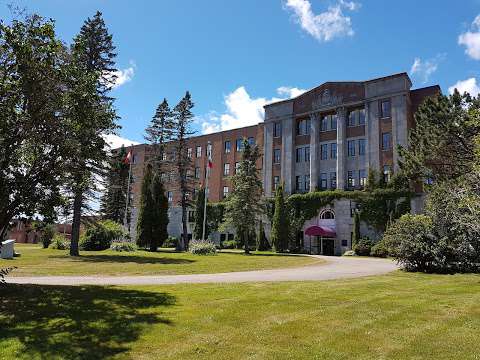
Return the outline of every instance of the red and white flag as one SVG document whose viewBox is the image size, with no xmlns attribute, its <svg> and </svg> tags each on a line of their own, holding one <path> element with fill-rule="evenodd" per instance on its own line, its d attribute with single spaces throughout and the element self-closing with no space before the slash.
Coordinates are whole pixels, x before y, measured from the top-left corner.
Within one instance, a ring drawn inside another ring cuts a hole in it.
<svg viewBox="0 0 480 360">
<path fill-rule="evenodd" d="M 124 160 L 124 164 L 130 164 L 132 160 L 133 155 L 132 150 L 129 150 L 129 151 Z"/>
<path fill-rule="evenodd" d="M 211 159 L 209 159 L 208 162 L 208 168 L 211 169 L 213 168 L 213 163 Z"/>
</svg>

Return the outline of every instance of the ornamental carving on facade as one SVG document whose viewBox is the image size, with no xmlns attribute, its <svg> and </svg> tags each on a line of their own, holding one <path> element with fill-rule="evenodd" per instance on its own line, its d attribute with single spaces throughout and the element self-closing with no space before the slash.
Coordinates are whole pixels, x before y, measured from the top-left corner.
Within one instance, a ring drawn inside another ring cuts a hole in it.
<svg viewBox="0 0 480 360">
<path fill-rule="evenodd" d="M 328 106 L 335 106 L 341 104 L 343 101 L 343 96 L 332 93 L 329 89 L 325 89 L 317 98 L 313 100 L 312 105 L 312 109 L 317 109 Z"/>
</svg>

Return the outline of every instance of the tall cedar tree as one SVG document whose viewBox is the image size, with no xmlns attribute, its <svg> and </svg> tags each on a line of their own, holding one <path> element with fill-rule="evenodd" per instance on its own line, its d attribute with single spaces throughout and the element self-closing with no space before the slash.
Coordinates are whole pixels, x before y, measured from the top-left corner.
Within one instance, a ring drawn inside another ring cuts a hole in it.
<svg viewBox="0 0 480 360">
<path fill-rule="evenodd" d="M 480 108 L 480 100 L 473 98 L 467 93 L 461 95 L 457 90 L 450 96 L 440 95 L 428 98 L 424 101 L 415 114 L 415 128 L 410 132 L 409 143 L 415 145 L 408 148 L 400 149 L 401 158 L 400 165 L 401 169 L 408 175 L 410 179 L 419 180 L 431 179 L 435 181 L 440 181 L 457 178 L 472 171 L 472 166 L 475 159 L 475 140 L 480 133 L 480 123 L 477 118 Z"/>
<path fill-rule="evenodd" d="M 117 128 L 115 121 L 117 117 L 113 105 L 113 99 L 107 95 L 116 80 L 114 64 L 115 54 L 111 36 L 108 32 L 100 12 L 97 12 L 92 19 L 88 18 L 82 27 L 80 33 L 74 40 L 69 71 L 69 88 L 67 121 L 69 122 L 68 131 L 68 139 L 70 155 L 69 160 L 69 189 L 73 197 L 73 216 L 70 255 L 79 256 L 78 245 L 81 215 L 87 194 L 94 186 L 94 177 L 104 176 L 104 164 L 107 160 L 106 144 L 103 135 L 113 132 Z"/>
<path fill-rule="evenodd" d="M 169 221 L 168 212 L 169 205 L 167 196 L 165 194 L 165 190 L 161 179 L 161 175 L 157 173 L 153 175 L 151 190 L 154 209 L 154 216 L 152 226 L 152 236 L 150 242 L 150 251 L 157 251 L 158 247 L 163 245 L 163 244 L 168 237 L 168 229 L 167 229 Z"/>
<path fill-rule="evenodd" d="M 129 168 L 129 164 L 125 162 L 127 152 L 123 145 L 120 150 L 114 153 L 109 159 L 108 171 L 106 175 L 105 188 L 106 189 L 101 201 L 100 211 L 105 219 L 109 219 L 121 224 L 124 222 L 125 213 L 128 188 Z M 130 210 L 132 197 L 130 192 L 129 206 L 127 210 L 127 222 L 130 223 Z M 131 178 L 129 183 L 132 183 Z"/>
<path fill-rule="evenodd" d="M 275 203 L 274 214 L 272 224 L 272 229 L 271 234 L 272 244 L 276 252 L 282 252 L 286 251 L 288 246 L 289 240 L 289 225 L 288 212 L 286 207 L 284 195 L 283 184 L 282 184 L 277 187 L 275 194 Z"/>
<path fill-rule="evenodd" d="M 204 205 L 205 207 L 205 190 L 206 189 L 202 188 L 197 191 L 195 201 L 195 216 L 194 231 L 193 236 L 194 234 L 194 239 L 202 239 L 203 231 Z M 206 225 L 205 237 L 208 238 L 209 232 L 208 222 Z M 208 213 L 208 208 L 207 211 Z"/>
<path fill-rule="evenodd" d="M 145 169 L 141 189 L 139 208 L 139 213 L 137 223 L 137 245 L 141 247 L 148 247 L 153 235 L 153 226 L 155 215 L 154 202 L 151 191 L 153 178 L 152 166 L 148 164 Z"/>
<path fill-rule="evenodd" d="M 177 250 L 182 251 L 188 250 L 188 231 L 187 227 L 188 217 L 187 212 L 189 204 L 188 196 L 192 189 L 192 180 L 189 176 L 191 167 L 191 160 L 189 156 L 186 142 L 188 137 L 194 133 L 191 129 L 191 124 L 193 121 L 193 114 L 191 110 L 194 105 L 191 99 L 191 94 L 187 91 L 184 97 L 175 107 L 173 111 L 173 117 L 175 126 L 174 135 L 176 159 L 176 164 L 178 175 L 178 183 L 181 197 L 182 219 L 182 236 L 177 246 Z"/>
<path fill-rule="evenodd" d="M 249 246 L 250 240 L 254 240 L 257 221 L 264 211 L 261 199 L 262 195 L 262 185 L 256 163 L 260 156 L 260 152 L 257 145 L 250 145 L 247 139 L 243 139 L 243 151 L 239 169 L 231 178 L 232 191 L 226 199 L 225 204 L 224 228 L 233 227 L 240 242 L 244 244 L 245 253 L 249 254 L 250 251 Z"/>
<path fill-rule="evenodd" d="M 353 222 L 354 222 L 353 226 L 352 243 L 351 245 L 352 247 L 358 243 L 361 238 L 360 227 L 360 216 L 359 211 L 356 210 L 355 209 Z"/>
<path fill-rule="evenodd" d="M 13 218 L 20 215 L 30 217 L 37 213 L 52 218 L 54 214 L 54 207 L 60 203 L 59 187 L 61 183 L 62 160 L 65 156 L 64 137 L 65 132 L 62 126 L 63 100 L 63 82 L 64 51 L 61 41 L 56 38 L 53 20 L 47 21 L 37 15 L 31 15 L 22 20 L 14 20 L 11 25 L 0 23 L 0 198 L 0 240 L 5 237 L 10 223 Z"/>
</svg>

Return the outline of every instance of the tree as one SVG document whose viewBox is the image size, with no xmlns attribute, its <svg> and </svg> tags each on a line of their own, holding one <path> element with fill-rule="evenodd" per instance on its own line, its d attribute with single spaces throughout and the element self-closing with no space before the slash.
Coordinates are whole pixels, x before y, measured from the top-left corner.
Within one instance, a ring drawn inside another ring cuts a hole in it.
<svg viewBox="0 0 480 360">
<path fill-rule="evenodd" d="M 257 237 L 257 250 L 260 251 L 265 251 L 269 249 L 270 249 L 270 245 L 266 237 L 264 229 L 263 221 L 261 219 L 259 222 L 259 227 Z"/>
<path fill-rule="evenodd" d="M 283 184 L 282 184 L 277 187 L 275 194 L 275 204 L 271 235 L 272 244 L 276 252 L 282 252 L 286 251 L 288 247 L 289 237 L 290 232 L 289 229 L 289 225 L 288 212 L 286 207 L 284 195 Z"/>
<path fill-rule="evenodd" d="M 191 124 L 193 121 L 193 114 L 191 110 L 193 108 L 194 104 L 191 99 L 191 94 L 187 91 L 183 99 L 174 107 L 173 116 L 175 126 L 174 131 L 174 137 L 175 145 L 174 145 L 176 156 L 176 165 L 178 176 L 178 183 L 181 196 L 182 220 L 182 236 L 177 246 L 177 250 L 182 251 L 188 250 L 188 230 L 187 226 L 188 216 L 187 212 L 189 204 L 188 196 L 191 192 L 192 180 L 189 176 L 191 165 L 191 160 L 188 155 L 188 151 L 186 141 L 189 136 L 193 134 L 191 130 Z"/>
<path fill-rule="evenodd" d="M 233 227 L 237 236 L 244 245 L 245 254 L 249 254 L 249 248 L 250 238 L 255 235 L 255 228 L 259 217 L 264 211 L 261 199 L 262 195 L 262 185 L 256 163 L 260 156 L 260 152 L 257 145 L 250 145 L 247 139 L 243 139 L 243 152 L 238 171 L 231 177 L 232 191 L 225 201 L 225 205 L 224 228 Z"/>
<path fill-rule="evenodd" d="M 14 20 L 11 25 L 0 23 L 0 212 L 0 240 L 4 238 L 12 218 L 21 215 L 30 217 L 36 214 L 54 218 L 54 208 L 61 203 L 60 188 L 62 177 L 62 161 L 65 156 L 63 119 L 63 85 L 64 49 L 60 40 L 55 37 L 54 21 L 46 21 L 38 15 L 31 15 L 22 20 Z"/>
<path fill-rule="evenodd" d="M 68 180 L 67 187 L 73 198 L 73 215 L 70 254 L 74 256 L 79 256 L 78 245 L 81 214 L 90 190 L 94 189 L 94 177 L 101 177 L 104 173 L 104 164 L 107 160 L 106 143 L 103 136 L 114 131 L 117 127 L 115 121 L 117 117 L 113 105 L 113 99 L 107 96 L 108 91 L 113 87 L 116 79 L 114 64 L 115 54 L 111 36 L 108 31 L 99 11 L 92 19 L 88 18 L 82 27 L 79 35 L 74 39 L 68 69 L 66 122 L 67 120 L 67 142 L 70 155 L 67 162 Z"/>
<path fill-rule="evenodd" d="M 475 140 L 480 133 L 480 123 L 479 119 L 480 109 L 480 100 L 473 98 L 467 93 L 462 95 L 456 90 L 451 96 L 440 95 L 427 98 L 419 108 L 415 115 L 415 128 L 410 132 L 409 143 L 413 145 L 408 148 L 400 148 L 400 154 L 402 158 L 400 162 L 400 167 L 410 179 L 419 180 L 430 179 L 434 181 L 441 181 L 456 178 L 472 171 L 472 165 L 475 158 Z"/>
<path fill-rule="evenodd" d="M 129 176 L 129 164 L 125 162 L 125 160 L 127 153 L 123 145 L 120 150 L 114 153 L 109 159 L 109 163 L 105 181 L 105 191 L 101 199 L 100 210 L 101 213 L 105 219 L 109 219 L 118 223 L 123 223 L 125 215 Z M 129 223 L 130 215 L 130 206 L 128 207 L 127 220 Z M 129 205 L 131 205 L 131 193 L 130 198 Z M 132 183 L 131 178 L 129 183 Z"/>
<path fill-rule="evenodd" d="M 352 249 L 358 243 L 361 238 L 360 229 L 360 215 L 358 210 L 355 210 L 354 212 L 354 216 L 352 242 Z"/>
<path fill-rule="evenodd" d="M 202 188 L 197 191 L 195 202 L 195 212 L 194 239 L 202 239 L 203 231 L 204 205 L 205 207 L 205 190 L 206 189 Z M 209 233 L 209 228 L 206 223 L 205 238 L 208 238 Z"/>
<path fill-rule="evenodd" d="M 157 172 L 153 177 L 151 189 L 153 205 L 153 209 L 154 217 L 152 223 L 152 236 L 150 240 L 150 251 L 157 251 L 158 247 L 163 245 L 163 244 L 168 237 L 168 232 L 167 227 L 169 222 L 168 211 L 169 206 L 168 201 L 163 184 L 161 180 L 161 176 Z"/>
<path fill-rule="evenodd" d="M 152 166 L 147 164 L 142 182 L 139 206 L 139 213 L 137 223 L 137 245 L 141 247 L 148 247 L 153 236 L 153 225 L 155 216 L 154 201 L 152 197 L 152 181 L 153 179 Z"/>
</svg>

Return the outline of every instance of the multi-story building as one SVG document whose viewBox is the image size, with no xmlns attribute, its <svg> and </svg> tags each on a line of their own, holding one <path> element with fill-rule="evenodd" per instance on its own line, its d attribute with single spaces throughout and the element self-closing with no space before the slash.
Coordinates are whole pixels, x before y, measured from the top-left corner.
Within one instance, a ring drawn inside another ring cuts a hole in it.
<svg viewBox="0 0 480 360">
<path fill-rule="evenodd" d="M 231 190 L 228 178 L 234 171 L 241 157 L 241 139 L 245 137 L 259 145 L 263 154 L 263 160 L 258 164 L 261 169 L 265 196 L 272 197 L 277 184 L 284 183 L 286 193 L 295 193 L 329 189 L 352 190 L 362 188 L 366 181 L 369 169 L 375 169 L 387 180 L 398 167 L 398 156 L 397 145 L 407 146 L 409 130 L 414 126 L 414 113 L 424 98 L 440 92 L 439 86 L 411 90 L 412 84 L 406 72 L 380 78 L 358 82 L 327 82 L 294 98 L 265 105 L 265 121 L 259 125 L 190 138 L 188 142 L 197 186 L 204 186 L 207 152 L 211 150 L 214 165 L 210 179 L 208 196 L 210 201 L 220 201 Z M 304 242 L 306 248 L 314 253 L 339 254 L 351 248 L 352 218 L 352 203 L 348 200 L 337 200 L 332 207 L 321 210 L 318 216 L 308 221 L 304 227 L 305 233 Z M 144 145 L 134 146 L 135 159 L 134 172 L 134 208 L 138 201 L 141 175 L 144 164 L 148 159 L 148 147 Z M 178 191 L 167 182 L 167 190 L 172 203 L 169 233 L 175 236 L 180 236 L 180 213 L 178 207 Z M 211 149 L 206 149 L 210 141 Z"/>
</svg>

